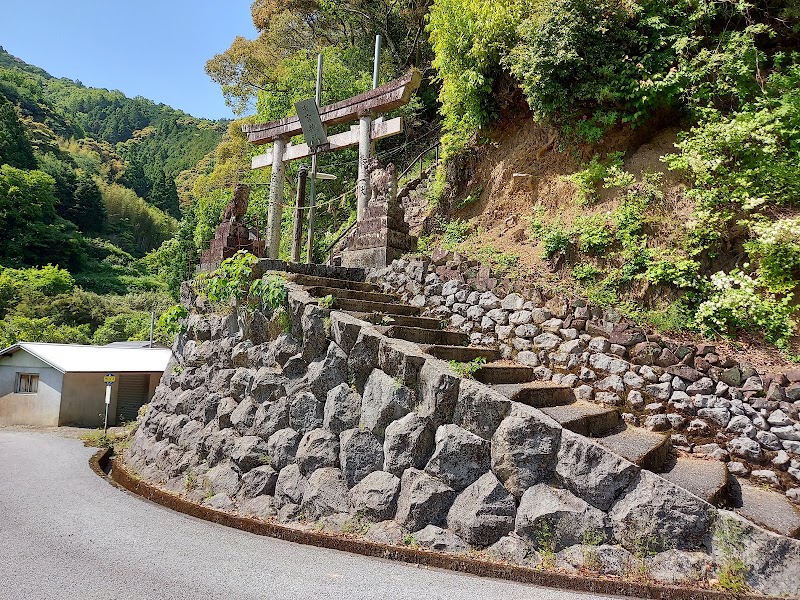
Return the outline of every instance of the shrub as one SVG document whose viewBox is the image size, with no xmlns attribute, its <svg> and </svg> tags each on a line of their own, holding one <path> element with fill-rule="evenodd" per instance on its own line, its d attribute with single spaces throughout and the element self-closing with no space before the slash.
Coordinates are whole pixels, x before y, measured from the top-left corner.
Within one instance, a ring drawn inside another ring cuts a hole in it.
<svg viewBox="0 0 800 600">
<path fill-rule="evenodd" d="M 565 179 L 575 185 L 576 189 L 575 202 L 579 205 L 584 206 L 593 204 L 598 200 L 597 189 L 599 184 L 608 181 L 608 187 L 616 187 L 620 184 L 629 181 L 631 177 L 626 177 L 622 168 L 623 152 L 615 152 L 609 154 L 605 163 L 601 162 L 599 156 L 595 155 L 588 163 L 584 165 L 582 170 L 565 177 Z"/>
<path fill-rule="evenodd" d="M 781 347 L 787 347 L 795 325 L 791 317 L 793 310 L 791 305 L 792 293 L 780 299 L 762 289 L 756 279 L 736 269 L 727 274 L 719 272 L 711 276 L 712 290 L 707 300 L 700 304 L 695 316 L 695 323 L 704 334 L 726 335 L 741 330 L 750 330 L 763 331 L 767 340 Z"/>
<path fill-rule="evenodd" d="M 570 238 L 567 232 L 557 227 L 552 227 L 546 231 L 543 240 L 543 254 L 545 258 L 550 259 L 557 255 L 564 255 L 569 247 L 570 243 Z"/>
<path fill-rule="evenodd" d="M 764 284 L 771 292 L 782 293 L 788 292 L 796 288 L 800 279 L 800 218 L 780 219 L 772 223 L 768 222 L 754 223 L 751 228 L 756 237 L 744 245 L 751 260 L 758 264 L 759 277 Z"/>
<path fill-rule="evenodd" d="M 614 235 L 613 231 L 602 215 L 595 215 L 588 218 L 579 218 L 576 222 L 573 231 L 578 234 L 578 245 L 581 252 L 592 254 L 598 254 L 606 250 L 614 241 Z"/>
<path fill-rule="evenodd" d="M 470 223 L 467 221 L 456 219 L 446 224 L 443 237 L 442 238 L 442 245 L 445 249 L 452 250 L 460 243 L 466 239 L 471 227 Z"/>
<path fill-rule="evenodd" d="M 573 277 L 577 280 L 583 282 L 588 282 L 596 280 L 598 276 L 603 272 L 600 269 L 590 264 L 583 263 L 574 266 L 572 272 Z"/>
</svg>

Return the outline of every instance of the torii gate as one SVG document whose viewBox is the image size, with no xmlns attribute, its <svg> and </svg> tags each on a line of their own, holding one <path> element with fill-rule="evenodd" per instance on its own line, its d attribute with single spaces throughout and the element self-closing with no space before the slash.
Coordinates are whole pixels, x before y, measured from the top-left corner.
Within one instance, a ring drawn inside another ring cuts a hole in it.
<svg viewBox="0 0 800 600">
<path fill-rule="evenodd" d="M 269 200 L 267 232 L 267 250 L 269 258 L 277 258 L 280 241 L 280 232 L 283 203 L 283 182 L 286 162 L 311 156 L 316 152 L 332 151 L 355 145 L 359 145 L 358 191 L 357 218 L 359 223 L 363 218 L 370 196 L 368 165 L 372 142 L 401 133 L 403 129 L 402 117 L 384 121 L 380 119 L 373 122 L 373 117 L 406 105 L 421 83 L 421 73 L 413 68 L 402 77 L 369 91 L 319 109 L 319 117 L 324 128 L 359 120 L 359 124 L 351 127 L 350 131 L 329 136 L 327 145 L 313 148 L 307 144 L 293 145 L 289 141 L 292 137 L 303 133 L 300 119 L 297 115 L 268 123 L 243 125 L 241 130 L 248 135 L 248 141 L 258 146 L 273 142 L 273 148 L 265 154 L 253 157 L 251 166 L 252 170 L 272 166 Z"/>
</svg>

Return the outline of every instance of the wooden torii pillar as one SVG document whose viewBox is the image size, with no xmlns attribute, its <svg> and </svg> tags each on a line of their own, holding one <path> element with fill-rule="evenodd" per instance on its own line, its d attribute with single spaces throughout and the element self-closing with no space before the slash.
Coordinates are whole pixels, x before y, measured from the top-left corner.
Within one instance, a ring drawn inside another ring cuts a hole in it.
<svg viewBox="0 0 800 600">
<path fill-rule="evenodd" d="M 369 198 L 370 190 L 367 167 L 370 156 L 370 146 L 374 141 L 401 133 L 403 129 L 402 118 L 397 118 L 386 121 L 379 119 L 372 121 L 372 115 L 382 114 L 406 105 L 421 83 L 421 74 L 415 68 L 402 77 L 369 91 L 319 109 L 320 120 L 326 128 L 358 120 L 360 124 L 351 126 L 350 131 L 328 136 L 328 146 L 318 150 L 328 152 L 355 145 L 359 145 L 358 221 L 362 220 Z M 269 258 L 278 258 L 283 201 L 283 182 L 286 162 L 310 156 L 314 153 L 308 144 L 293 145 L 290 141 L 292 137 L 304 133 L 298 116 L 292 116 L 268 123 L 243 125 L 242 129 L 252 144 L 259 145 L 273 143 L 272 149 L 264 154 L 253 157 L 251 165 L 252 170 L 272 166 L 270 186 L 267 233 L 267 250 Z"/>
</svg>

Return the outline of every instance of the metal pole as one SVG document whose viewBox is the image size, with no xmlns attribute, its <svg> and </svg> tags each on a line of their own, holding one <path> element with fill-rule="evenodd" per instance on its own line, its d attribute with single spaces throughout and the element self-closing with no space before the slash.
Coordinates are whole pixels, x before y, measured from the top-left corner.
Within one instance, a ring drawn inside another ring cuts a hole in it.
<svg viewBox="0 0 800 600">
<path fill-rule="evenodd" d="M 291 261 L 296 263 L 300 261 L 302 242 L 303 216 L 303 211 L 305 199 L 306 185 L 308 174 L 308 167 L 304 164 L 299 167 L 298 176 L 298 180 L 293 233 L 291 255 Z"/>
<path fill-rule="evenodd" d="M 282 158 L 286 147 L 286 140 L 278 137 L 273 144 L 273 161 L 270 185 L 267 231 L 268 253 L 268 258 L 277 259 L 279 254 L 282 210 L 283 206 L 283 182 L 285 170 L 285 165 Z"/>
<path fill-rule="evenodd" d="M 382 37 L 379 33 L 377 36 L 376 34 L 375 49 L 374 57 L 373 80 L 373 90 L 379 86 L 380 56 L 382 47 Z"/>
<path fill-rule="evenodd" d="M 151 348 L 153 348 L 154 328 L 154 312 L 152 309 L 151 311 L 150 329 L 149 346 Z"/>
<path fill-rule="evenodd" d="M 308 226 L 308 231 L 306 253 L 306 263 L 310 264 L 313 263 L 313 244 L 314 228 L 315 208 L 316 180 L 318 164 L 318 157 L 316 153 L 312 156 L 311 173 L 311 177 L 309 193 Z M 322 82 L 323 62 L 323 55 L 320 53 L 317 58 L 317 73 L 315 98 L 318 109 L 321 105 Z"/>
<path fill-rule="evenodd" d="M 111 385 L 106 384 L 105 403 L 105 407 L 104 430 L 104 437 L 107 433 L 108 423 L 108 413 L 110 404 L 111 394 Z"/>
</svg>

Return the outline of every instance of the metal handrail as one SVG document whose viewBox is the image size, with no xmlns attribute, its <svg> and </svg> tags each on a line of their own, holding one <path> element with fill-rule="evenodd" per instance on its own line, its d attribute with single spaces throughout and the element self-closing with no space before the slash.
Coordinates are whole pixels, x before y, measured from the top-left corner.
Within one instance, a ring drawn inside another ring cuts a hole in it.
<svg viewBox="0 0 800 600">
<path fill-rule="evenodd" d="M 441 142 L 437 141 L 436 143 L 425 150 L 417 156 L 414 160 L 410 162 L 408 166 L 397 178 L 399 182 L 404 176 L 408 174 L 411 170 L 426 154 L 432 150 L 441 146 Z"/>
<path fill-rule="evenodd" d="M 331 257 L 331 253 L 333 249 L 357 224 L 357 220 L 352 223 L 325 249 L 324 254 L 328 254 L 328 262 L 330 262 Z"/>
</svg>

